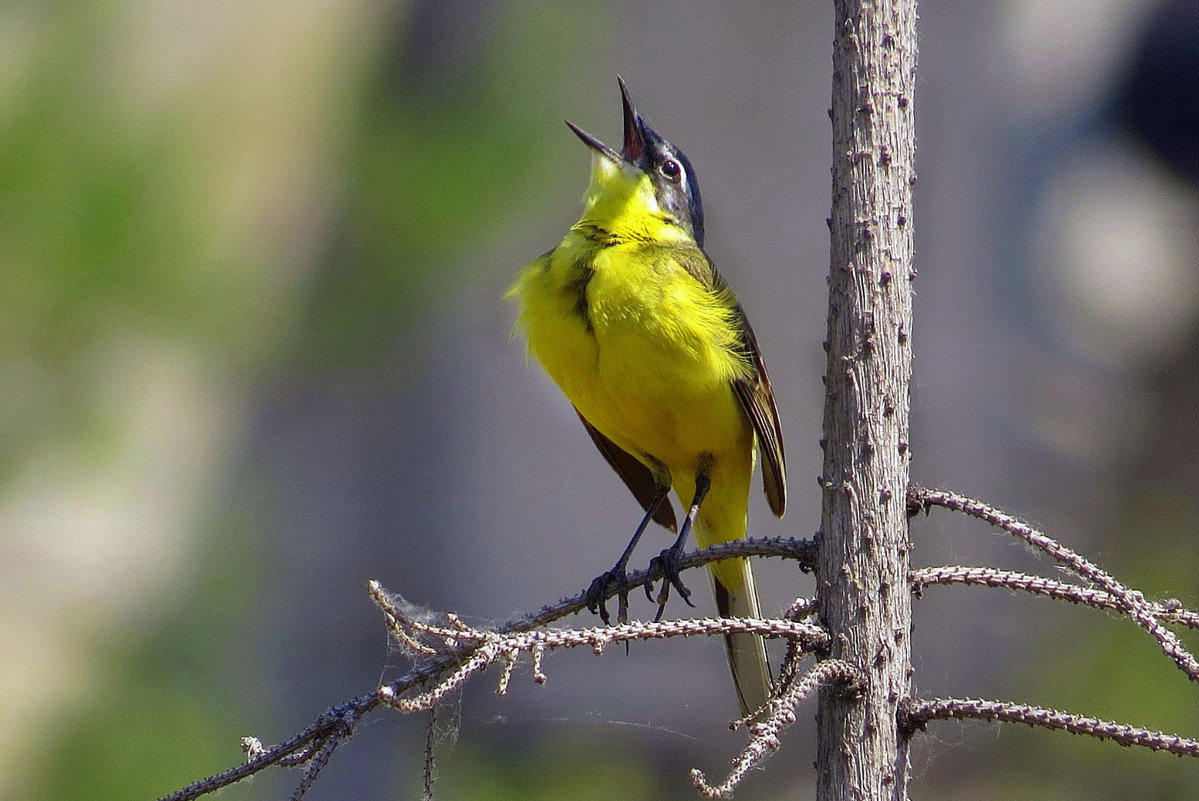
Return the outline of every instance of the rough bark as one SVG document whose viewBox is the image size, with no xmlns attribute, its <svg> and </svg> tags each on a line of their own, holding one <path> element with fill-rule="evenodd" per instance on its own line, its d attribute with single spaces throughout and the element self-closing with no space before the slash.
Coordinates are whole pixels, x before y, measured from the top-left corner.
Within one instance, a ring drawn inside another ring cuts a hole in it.
<svg viewBox="0 0 1199 801">
<path fill-rule="evenodd" d="M 824 445 L 822 528 L 817 576 L 822 622 L 833 635 L 831 656 L 859 666 L 870 677 L 866 691 L 852 698 L 832 687 L 822 690 L 819 704 L 818 801 L 877 801 L 906 799 L 907 743 L 896 725 L 897 704 L 910 691 L 910 634 L 909 545 L 905 503 L 910 453 L 908 449 L 912 282 L 914 278 L 911 209 L 914 163 L 913 93 L 916 61 L 915 0 L 837 0 L 833 62 L 832 113 L 834 156 L 832 172 L 831 255 Z"/>
</svg>

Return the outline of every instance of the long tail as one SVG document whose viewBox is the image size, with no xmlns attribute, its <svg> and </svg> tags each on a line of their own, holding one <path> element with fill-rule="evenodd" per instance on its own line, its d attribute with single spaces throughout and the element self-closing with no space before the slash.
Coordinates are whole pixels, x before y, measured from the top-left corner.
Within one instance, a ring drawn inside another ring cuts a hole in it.
<svg viewBox="0 0 1199 801">
<path fill-rule="evenodd" d="M 772 682 L 763 638 L 755 634 L 725 634 L 726 653 L 743 716 L 748 716 L 766 704 L 772 686 Z M 724 617 L 761 617 L 751 565 L 747 559 L 731 559 L 710 565 L 716 604 L 719 614 Z"/>
<path fill-rule="evenodd" d="M 739 460 L 726 458 L 716 463 L 710 491 L 701 504 L 695 531 L 697 544 L 702 547 L 742 539 L 747 535 L 748 499 L 753 467 L 753 450 L 747 445 Z M 743 716 L 751 715 L 765 704 L 773 687 L 763 638 L 755 634 L 731 634 L 725 636 L 726 653 Z M 742 558 L 723 560 L 709 564 L 718 612 L 723 617 L 760 617 L 759 604 L 750 561 Z"/>
</svg>

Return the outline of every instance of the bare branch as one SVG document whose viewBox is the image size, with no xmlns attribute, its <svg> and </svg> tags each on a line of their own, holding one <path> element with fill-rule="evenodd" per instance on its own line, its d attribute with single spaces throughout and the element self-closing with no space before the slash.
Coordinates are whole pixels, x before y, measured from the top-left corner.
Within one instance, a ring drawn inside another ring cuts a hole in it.
<svg viewBox="0 0 1199 801">
<path fill-rule="evenodd" d="M 939 698 L 935 699 L 907 699 L 900 706 L 900 723 L 909 733 L 923 728 L 930 719 L 976 719 L 1026 724 L 1114 741 L 1123 746 L 1141 746 L 1156 751 L 1164 751 L 1182 756 L 1199 757 L 1199 741 L 1171 734 L 1087 716 L 1083 716 L 1052 709 L 1009 702 L 976 699 Z"/>
<path fill-rule="evenodd" d="M 779 749 L 781 732 L 796 722 L 795 708 L 821 685 L 838 685 L 848 692 L 856 694 L 864 688 L 865 678 L 862 672 L 848 662 L 830 659 L 819 662 L 797 681 L 793 682 L 768 702 L 762 722 L 749 724 L 751 735 L 749 743 L 734 762 L 732 771 L 720 785 L 709 785 L 705 773 L 696 768 L 691 771 L 691 779 L 698 792 L 709 798 L 729 798 L 748 772 Z"/>
<path fill-rule="evenodd" d="M 926 586 L 956 584 L 977 585 L 1023 591 L 1094 608 L 1122 612 L 1123 608 L 1115 597 L 1110 593 L 1032 574 L 984 567 L 942 566 L 914 570 L 911 575 L 914 592 L 919 595 Z M 1186 608 L 1176 598 L 1146 604 L 1152 614 L 1163 623 L 1180 625 L 1193 629 L 1199 629 L 1199 613 Z"/>
<path fill-rule="evenodd" d="M 388 594 L 377 582 L 369 583 L 369 593 L 384 612 L 388 629 L 417 662 L 403 678 L 326 712 L 304 731 L 271 749 L 250 736 L 243 740 L 247 763 L 183 788 L 162 801 L 187 801 L 229 785 L 272 765 L 305 766 L 304 774 L 291 799 L 302 800 L 336 750 L 352 736 L 361 718 L 382 704 L 405 712 L 428 711 L 423 794 L 431 800 L 434 771 L 435 707 L 473 675 L 497 663 L 502 667 L 496 690 L 503 694 L 522 653 L 531 656 L 531 678 L 540 683 L 547 679 L 541 664 L 546 651 L 587 646 L 598 654 L 611 643 L 685 636 L 708 636 L 739 632 L 786 638 L 789 645 L 774 698 L 759 714 L 733 724 L 747 726 L 751 737 L 722 784 L 711 786 L 702 771 L 692 770 L 692 782 L 705 797 L 728 797 L 750 771 L 778 749 L 782 732 L 796 721 L 795 707 L 820 686 L 838 686 L 854 693 L 862 691 L 866 678 L 848 662 L 825 658 L 804 673 L 799 665 L 807 654 L 827 655 L 831 639 L 823 628 L 803 621 L 818 609 L 817 599 L 798 598 L 779 620 L 731 619 L 694 619 L 569 629 L 545 629 L 549 623 L 586 608 L 582 593 L 494 629 L 471 627 L 452 614 L 435 615 Z M 1199 628 L 1199 615 L 1175 600 L 1151 603 L 1078 555 L 1008 515 L 960 496 L 914 488 L 908 502 L 926 508 L 935 504 L 984 519 L 1042 550 L 1100 588 L 1085 587 L 1029 574 L 982 567 L 949 566 L 914 570 L 910 575 L 914 593 L 932 584 L 960 584 L 1002 587 L 1120 612 L 1150 630 L 1177 663 L 1186 650 L 1168 650 L 1172 632 L 1159 637 L 1163 622 Z M 1025 723 L 1190 756 L 1199 756 L 1199 741 L 1110 721 L 1008 702 L 965 699 L 909 699 L 898 706 L 898 722 L 907 735 L 934 719 L 969 718 Z M 815 557 L 815 545 L 802 540 L 751 540 L 721 545 L 686 555 L 682 563 L 687 569 L 732 556 L 784 556 L 810 567 Z M 647 570 L 629 575 L 632 587 L 654 578 Z"/>
<path fill-rule="evenodd" d="M 376 693 L 372 693 L 328 710 L 304 730 L 285 741 L 269 749 L 260 750 L 261 746 L 247 749 L 249 757 L 245 763 L 229 770 L 190 784 L 171 794 L 161 797 L 159 801 L 186 801 L 197 798 L 238 782 L 275 764 L 290 766 L 301 764 L 315 756 L 330 738 L 349 736 L 344 726 L 350 721 L 356 723 L 360 716 L 380 703 Z M 254 738 L 245 738 L 243 742 L 250 741 L 257 742 Z"/>
<path fill-rule="evenodd" d="M 686 554 L 679 562 L 681 570 L 691 569 L 724 559 L 736 557 L 774 557 L 796 560 L 806 573 L 814 570 L 817 559 L 817 547 L 814 541 L 794 538 L 767 538 L 738 540 L 708 547 Z M 547 624 L 585 609 L 587 603 L 586 592 L 581 593 L 545 607 L 536 613 L 511 621 L 497 630 L 501 632 L 527 631 Z M 628 574 L 628 587 L 635 587 L 662 578 L 660 571 L 641 570 Z M 609 588 L 605 600 L 619 595 L 619 588 Z"/>
<path fill-rule="evenodd" d="M 744 618 L 707 618 L 649 622 L 636 621 L 624 624 L 573 629 L 542 629 L 526 632 L 501 632 L 466 627 L 456 620 L 449 626 L 431 624 L 420 618 L 428 615 L 414 613 L 409 605 L 393 600 L 377 582 L 371 582 L 369 588 L 372 599 L 386 612 L 389 628 L 397 637 L 406 641 L 439 635 L 453 651 L 457 668 L 427 691 L 413 696 L 401 697 L 391 684 L 380 689 L 383 702 L 405 713 L 431 709 L 472 676 L 497 663 L 505 666 L 496 691 L 504 695 L 512 668 L 521 652 L 533 656 L 533 678 L 539 683 L 546 681 L 540 666 L 542 656 L 546 651 L 589 646 L 598 656 L 609 644 L 639 640 L 748 633 L 771 637 L 783 637 L 795 642 L 805 651 L 822 651 L 828 649 L 829 637 L 821 628 L 813 624 L 787 620 L 764 620 Z"/>
<path fill-rule="evenodd" d="M 402 697 L 415 688 L 437 684 L 439 679 L 460 667 L 461 653 L 456 649 L 440 652 L 426 641 L 404 641 L 406 647 L 427 657 L 404 676 L 384 687 L 329 709 L 302 731 L 275 746 L 266 749 L 256 738 L 248 737 L 242 740 L 248 759 L 240 765 L 193 783 L 162 797 L 158 801 L 190 801 L 236 783 L 271 766 L 300 766 L 317 759 L 326 764 L 336 745 L 351 737 L 359 721 L 378 706 Z M 816 546 L 809 540 L 779 538 L 730 542 L 686 554 L 680 561 L 680 569 L 689 569 L 730 557 L 766 556 L 796 559 L 804 570 L 810 570 L 816 562 Z M 585 593 L 580 593 L 528 615 L 509 621 L 494 633 L 499 634 L 531 631 L 586 608 Z M 644 570 L 629 574 L 629 586 L 636 586 L 661 576 Z M 461 625 L 450 615 L 446 620 L 445 633 L 462 637 Z M 791 630 L 785 633 L 757 631 L 768 636 L 790 636 Z M 306 792 L 309 783 L 301 783 L 296 792 Z M 620 588 L 612 588 L 606 597 L 615 597 Z M 682 635 L 706 633 L 695 630 Z M 677 636 L 672 634 L 659 633 L 653 636 Z M 539 661 L 534 647 L 535 667 Z"/>
<path fill-rule="evenodd" d="M 337 747 L 349 737 L 348 732 L 345 736 L 328 738 L 316 753 L 308 762 L 302 779 L 290 798 L 290 801 L 301 801 L 314 784 L 320 773 L 328 763 Z"/>
<path fill-rule="evenodd" d="M 1146 630 L 1158 641 L 1161 648 L 1192 681 L 1199 682 L 1199 661 L 1188 651 L 1175 634 L 1167 629 L 1154 615 L 1154 604 L 1146 600 L 1141 592 L 1130 589 L 1081 555 L 1066 547 L 1029 525 L 1010 515 L 976 500 L 948 491 L 927 489 L 912 484 L 908 493 L 908 510 L 939 506 L 978 518 L 1006 531 L 1053 558 L 1080 577 L 1097 585 L 1114 599 L 1118 610 Z"/>
<path fill-rule="evenodd" d="M 396 696 L 390 685 L 380 689 L 384 702 L 401 711 L 434 710 L 447 694 L 475 674 L 498 662 L 504 666 L 496 691 L 503 695 L 520 652 L 532 654 L 534 680 L 540 683 L 546 679 L 540 668 L 542 655 L 549 650 L 587 646 L 599 655 L 608 644 L 669 637 L 745 633 L 788 638 L 790 645 L 787 664 L 795 664 L 804 652 L 827 651 L 830 637 L 818 626 L 793 620 L 721 619 L 692 619 L 658 622 L 638 622 L 580 629 L 555 629 L 505 633 L 467 627 L 453 616 L 445 616 L 446 623 L 429 622 L 429 614 L 387 594 L 376 581 L 368 586 L 373 599 L 385 613 L 389 628 L 399 641 L 415 644 L 419 653 L 448 653 L 447 649 L 456 649 L 460 667 L 424 693 L 404 698 Z M 749 725 L 752 737 L 725 782 L 715 789 L 707 784 L 701 771 L 693 771 L 692 777 L 698 788 L 709 797 L 727 797 L 748 771 L 779 748 L 781 732 L 796 721 L 794 707 L 822 684 L 836 683 L 858 692 L 866 682 L 859 670 L 841 660 L 826 660 L 819 663 L 799 681 L 791 681 L 795 668 L 786 668 L 780 690 L 765 709 L 750 718 L 763 720 Z M 430 748 L 426 747 L 426 794 L 430 785 Z M 430 644 L 430 638 L 441 638 L 442 644 Z"/>
</svg>

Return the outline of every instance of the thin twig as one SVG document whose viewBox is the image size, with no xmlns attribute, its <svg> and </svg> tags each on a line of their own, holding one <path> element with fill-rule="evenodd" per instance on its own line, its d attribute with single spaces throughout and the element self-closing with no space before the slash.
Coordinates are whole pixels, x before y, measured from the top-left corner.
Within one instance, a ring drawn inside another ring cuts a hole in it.
<svg viewBox="0 0 1199 801">
<path fill-rule="evenodd" d="M 696 769 L 691 770 L 691 779 L 698 792 L 708 798 L 729 798 L 747 773 L 779 749 L 781 743 L 780 734 L 797 721 L 795 707 L 822 685 L 839 684 L 851 693 L 860 691 L 865 680 L 861 671 L 847 662 L 830 659 L 818 662 L 805 674 L 770 701 L 763 712 L 761 722 L 748 724 L 751 735 L 749 742 L 734 762 L 732 770 L 720 785 L 710 785 L 703 771 Z"/>
<path fill-rule="evenodd" d="M 293 755 L 307 751 L 310 759 L 325 740 L 341 729 L 340 720 L 352 713 L 363 714 L 381 703 L 377 693 L 370 693 L 328 710 L 305 729 L 282 743 L 265 750 L 236 767 L 190 784 L 160 799 L 160 801 L 185 801 L 203 796 L 242 780 L 276 764 L 284 764 Z"/>
<path fill-rule="evenodd" d="M 1074 734 L 1087 735 L 1103 740 L 1109 739 L 1123 746 L 1139 746 L 1183 756 L 1199 757 L 1199 741 L 1167 733 L 1088 716 L 1083 716 L 1052 709 L 1002 701 L 952 698 L 906 699 L 900 706 L 900 724 L 909 733 L 923 728 L 928 721 L 936 719 L 974 719 L 1018 723 L 1064 731 Z"/>
<path fill-rule="evenodd" d="M 1028 592 L 1104 610 L 1123 611 L 1123 607 L 1111 593 L 1032 574 L 986 567 L 940 566 L 913 570 L 911 576 L 913 591 L 918 594 L 927 586 L 956 584 L 977 585 Z M 1157 619 L 1164 623 L 1181 625 L 1193 629 L 1199 629 L 1199 613 L 1186 608 L 1176 598 L 1146 604 Z"/>
<path fill-rule="evenodd" d="M 1147 631 L 1157 640 L 1161 648 L 1192 681 L 1199 682 L 1199 661 L 1188 651 L 1175 634 L 1165 627 L 1154 614 L 1154 605 L 1146 600 L 1142 593 L 1128 588 L 1087 559 L 1013 516 L 978 501 L 956 493 L 942 490 L 932 490 L 913 485 L 908 490 L 908 509 L 939 506 L 983 520 L 1009 533 L 1048 555 L 1082 578 L 1097 585 L 1112 596 L 1121 612 Z"/>
<path fill-rule="evenodd" d="M 337 747 L 345 741 L 346 737 L 331 737 L 325 741 L 319 750 L 310 760 L 307 764 L 301 781 L 291 796 L 289 801 L 301 801 L 314 784 L 319 775 L 327 765 Z"/>
<path fill-rule="evenodd" d="M 435 778 L 435 751 L 437 707 L 433 706 L 427 711 L 426 726 L 425 751 L 424 759 L 423 776 L 422 801 L 433 801 L 433 785 Z"/>
</svg>

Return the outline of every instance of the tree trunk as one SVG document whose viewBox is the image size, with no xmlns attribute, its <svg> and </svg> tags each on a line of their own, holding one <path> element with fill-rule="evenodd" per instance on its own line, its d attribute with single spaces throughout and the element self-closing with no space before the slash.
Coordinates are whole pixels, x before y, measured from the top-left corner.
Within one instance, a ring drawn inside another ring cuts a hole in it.
<svg viewBox="0 0 1199 801">
<path fill-rule="evenodd" d="M 832 656 L 859 666 L 869 678 L 864 694 L 850 698 L 833 686 L 822 690 L 819 702 L 818 801 L 884 801 L 906 799 L 907 743 L 897 729 L 896 708 L 910 690 L 910 634 L 909 544 L 905 503 L 910 454 L 908 449 L 913 265 L 911 202 L 915 176 L 912 96 L 916 65 L 915 0 L 837 0 L 833 59 L 832 118 L 834 153 L 832 173 L 831 256 L 824 439 L 822 527 L 817 575 L 822 622 L 833 635 Z"/>
</svg>

